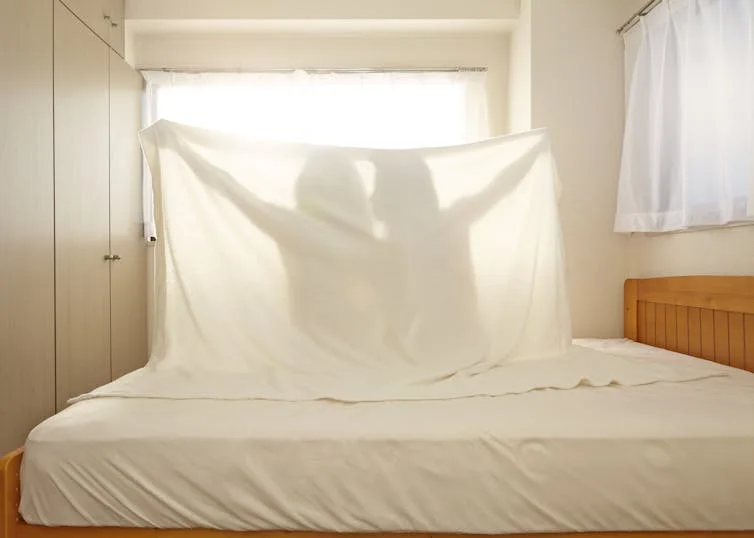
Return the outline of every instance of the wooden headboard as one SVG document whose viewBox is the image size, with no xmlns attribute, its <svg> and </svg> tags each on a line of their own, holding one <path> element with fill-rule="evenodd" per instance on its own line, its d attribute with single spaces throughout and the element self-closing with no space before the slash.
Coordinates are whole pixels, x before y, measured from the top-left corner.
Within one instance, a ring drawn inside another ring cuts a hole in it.
<svg viewBox="0 0 754 538">
<path fill-rule="evenodd" d="M 627 338 L 653 346 L 683 353 L 754 372 L 754 277 L 744 276 L 727 277 L 721 276 L 685 276 L 675 277 L 626 280 L 624 290 L 624 333 Z"/>
</svg>

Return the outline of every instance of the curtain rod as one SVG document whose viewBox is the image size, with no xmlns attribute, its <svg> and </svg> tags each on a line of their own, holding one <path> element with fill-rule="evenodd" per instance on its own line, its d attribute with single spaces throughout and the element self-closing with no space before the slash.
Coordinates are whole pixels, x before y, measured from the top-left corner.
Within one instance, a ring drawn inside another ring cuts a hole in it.
<svg viewBox="0 0 754 538">
<path fill-rule="evenodd" d="M 252 69 L 248 70 L 240 69 L 191 69 L 169 68 L 140 68 L 139 71 L 155 71 L 173 73 L 256 73 L 264 74 L 267 73 L 292 73 L 298 71 L 302 71 L 312 74 L 343 73 L 433 73 L 476 72 L 488 72 L 488 67 L 451 67 L 447 68 L 347 68 L 343 69 L 335 68 L 330 69 L 318 68 L 292 69 Z"/>
<path fill-rule="evenodd" d="M 651 0 L 635 13 L 621 26 L 617 30 L 617 34 L 621 35 L 629 30 L 638 23 L 641 18 L 645 16 L 664 1 L 662 0 Z"/>
</svg>

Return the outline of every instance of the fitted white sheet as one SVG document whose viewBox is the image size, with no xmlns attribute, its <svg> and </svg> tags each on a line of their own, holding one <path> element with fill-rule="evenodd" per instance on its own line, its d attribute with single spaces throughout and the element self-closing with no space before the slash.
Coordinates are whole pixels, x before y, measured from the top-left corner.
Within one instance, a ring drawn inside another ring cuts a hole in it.
<svg viewBox="0 0 754 538">
<path fill-rule="evenodd" d="M 41 424 L 29 435 L 22 472 L 21 514 L 28 523 L 48 525 L 186 527 L 352 531 L 419 531 L 479 533 L 634 530 L 754 529 L 754 375 L 629 342 L 594 340 L 580 343 L 607 352 L 715 369 L 729 375 L 681 383 L 659 383 L 643 386 L 548 390 L 498 397 L 478 397 L 444 401 L 403 401 L 360 403 L 99 398 L 81 401 Z"/>
</svg>

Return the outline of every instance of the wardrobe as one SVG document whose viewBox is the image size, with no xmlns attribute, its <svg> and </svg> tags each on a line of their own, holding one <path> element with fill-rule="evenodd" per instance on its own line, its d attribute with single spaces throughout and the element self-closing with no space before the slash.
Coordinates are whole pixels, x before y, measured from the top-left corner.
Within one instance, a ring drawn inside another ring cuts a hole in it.
<svg viewBox="0 0 754 538">
<path fill-rule="evenodd" d="M 147 358 L 146 277 L 146 246 L 142 231 L 141 157 L 138 142 L 144 79 L 124 61 L 123 0 L 1 0 L 0 5 L 0 453 L 22 445 L 26 435 L 38 422 L 65 407 L 67 399 L 88 391 L 145 364 Z"/>
</svg>

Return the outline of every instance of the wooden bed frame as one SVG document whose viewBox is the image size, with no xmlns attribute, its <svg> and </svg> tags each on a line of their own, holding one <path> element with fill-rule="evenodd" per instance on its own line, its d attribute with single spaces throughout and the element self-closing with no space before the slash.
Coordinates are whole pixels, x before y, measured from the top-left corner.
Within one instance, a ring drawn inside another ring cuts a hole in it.
<svg viewBox="0 0 754 538">
<path fill-rule="evenodd" d="M 627 280 L 624 289 L 624 334 L 627 338 L 656 347 L 686 354 L 749 371 L 754 373 L 754 276 L 727 277 L 719 276 L 688 276 L 678 277 Z"/>
<path fill-rule="evenodd" d="M 638 342 L 699 357 L 754 372 L 754 277 L 732 277 L 700 276 L 626 280 L 624 292 L 624 322 L 625 336 Z M 300 538 L 437 538 L 469 535 L 444 535 L 437 533 L 398 533 L 354 534 L 271 531 L 239 532 L 204 529 L 173 530 L 159 529 L 91 527 L 48 527 L 25 524 L 19 514 L 20 488 L 20 472 L 24 449 L 19 449 L 0 459 L 0 538 Z M 587 533 L 590 538 L 754 538 L 754 529 L 735 532 L 671 532 Z M 554 538 L 578 538 L 581 533 L 558 533 Z M 498 535 L 499 538 L 518 536 L 537 537 L 546 535 Z"/>
</svg>

